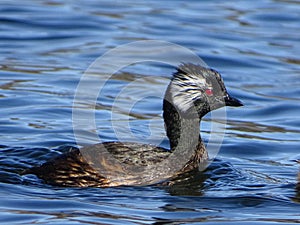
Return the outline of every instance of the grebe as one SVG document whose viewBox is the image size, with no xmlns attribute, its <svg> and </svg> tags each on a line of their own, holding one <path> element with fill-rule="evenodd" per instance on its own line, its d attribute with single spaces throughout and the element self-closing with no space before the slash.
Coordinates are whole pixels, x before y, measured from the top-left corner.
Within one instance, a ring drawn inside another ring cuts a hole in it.
<svg viewBox="0 0 300 225">
<path fill-rule="evenodd" d="M 163 104 L 163 116 L 165 125 L 166 133 L 170 143 L 170 150 L 145 144 L 133 143 L 107 142 L 90 146 L 95 151 L 103 147 L 118 160 L 122 163 L 141 167 L 155 164 L 160 162 L 169 157 L 176 148 L 184 149 L 189 146 L 185 141 L 186 138 L 180 138 L 183 136 L 189 137 L 192 128 L 193 136 L 196 130 L 197 143 L 192 151 L 194 152 L 189 161 L 179 171 L 174 171 L 174 176 L 188 172 L 198 168 L 200 164 L 208 160 L 208 154 L 201 139 L 199 125 L 200 127 L 201 118 L 209 112 L 224 106 L 232 106 L 236 107 L 244 105 L 240 101 L 232 97 L 228 94 L 220 74 L 216 71 L 212 69 L 189 63 L 184 63 L 179 66 L 173 76 L 167 88 Z M 121 185 L 130 185 L 129 178 L 125 176 L 116 183 L 111 180 L 97 169 L 88 163 L 80 150 L 76 149 L 63 154 L 43 164 L 26 170 L 21 174 L 34 174 L 48 184 L 58 186 L 81 187 L 105 187 Z M 106 164 L 99 154 L 99 162 Z"/>
</svg>

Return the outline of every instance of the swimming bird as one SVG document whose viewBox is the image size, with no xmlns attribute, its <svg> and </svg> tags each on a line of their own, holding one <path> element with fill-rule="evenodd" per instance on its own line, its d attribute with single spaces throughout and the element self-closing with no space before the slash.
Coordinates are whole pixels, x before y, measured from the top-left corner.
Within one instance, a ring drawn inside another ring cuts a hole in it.
<svg viewBox="0 0 300 225">
<path fill-rule="evenodd" d="M 208 154 L 202 141 L 199 128 L 202 117 L 211 111 L 226 106 L 238 107 L 243 105 L 239 100 L 229 95 L 225 87 L 222 77 L 216 70 L 199 65 L 190 63 L 184 63 L 177 67 L 166 90 L 163 102 L 163 117 L 165 125 L 166 134 L 170 143 L 170 149 L 166 149 L 152 145 L 136 143 L 106 142 L 90 146 L 86 149 L 96 152 L 104 149 L 121 163 L 125 165 L 136 166 L 141 168 L 158 163 L 162 163 L 176 150 L 182 151 L 192 147 L 192 154 L 190 158 L 178 171 L 174 171 L 174 175 L 170 179 L 198 168 L 201 163 L 205 163 L 208 159 Z M 121 175 L 117 182 L 112 180 L 93 165 L 83 155 L 81 150 L 76 149 L 62 154 L 55 158 L 40 165 L 25 170 L 22 174 L 34 174 L 48 184 L 58 186 L 81 187 L 105 187 L 121 185 L 130 185 L 135 183 L 138 178 L 133 178 L 124 174 Z M 115 170 L 117 175 L 119 168 L 114 166 L 107 162 L 105 157 L 99 154 L 92 158 L 96 158 L 100 164 L 108 170 Z M 196 142 L 191 145 L 190 136 L 196 137 Z M 162 169 L 170 169 L 162 166 Z"/>
</svg>

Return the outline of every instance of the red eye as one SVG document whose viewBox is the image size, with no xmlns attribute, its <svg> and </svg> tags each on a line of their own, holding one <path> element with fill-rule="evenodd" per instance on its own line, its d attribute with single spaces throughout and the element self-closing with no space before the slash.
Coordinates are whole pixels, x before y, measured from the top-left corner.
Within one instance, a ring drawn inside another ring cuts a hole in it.
<svg viewBox="0 0 300 225">
<path fill-rule="evenodd" d="M 209 96 L 213 95 L 213 93 L 212 89 L 208 89 L 204 92 Z"/>
</svg>

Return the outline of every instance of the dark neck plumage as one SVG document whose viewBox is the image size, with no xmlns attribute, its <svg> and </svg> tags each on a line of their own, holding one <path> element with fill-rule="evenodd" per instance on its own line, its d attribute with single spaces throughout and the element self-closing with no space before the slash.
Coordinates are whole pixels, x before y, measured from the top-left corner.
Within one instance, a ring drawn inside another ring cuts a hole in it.
<svg viewBox="0 0 300 225">
<path fill-rule="evenodd" d="M 171 97 L 170 88 L 168 88 L 165 97 L 163 104 L 163 116 L 165 124 L 165 129 L 170 142 L 170 150 L 173 151 L 177 148 L 186 149 L 196 149 L 199 143 L 201 143 L 200 129 L 200 125 L 201 117 L 197 114 L 196 116 L 195 114 L 191 115 L 183 113 L 179 113 L 178 109 L 174 105 Z"/>
</svg>

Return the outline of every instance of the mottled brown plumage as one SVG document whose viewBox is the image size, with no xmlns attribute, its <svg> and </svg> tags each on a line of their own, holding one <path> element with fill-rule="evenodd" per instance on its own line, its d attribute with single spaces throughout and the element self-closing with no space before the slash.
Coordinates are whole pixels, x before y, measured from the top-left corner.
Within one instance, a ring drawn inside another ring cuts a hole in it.
<svg viewBox="0 0 300 225">
<path fill-rule="evenodd" d="M 39 166 L 28 169 L 22 174 L 34 174 L 45 181 L 47 184 L 59 186 L 82 187 L 105 187 L 123 185 L 131 185 L 132 181 L 124 176 L 124 180 L 120 183 L 115 181 L 111 181 L 101 174 L 95 167 L 91 166 L 92 162 L 86 162 L 89 161 L 88 157 L 84 157 L 78 149 L 73 149 L 68 152 L 61 155 Z M 172 153 L 166 149 L 150 145 L 134 143 L 106 142 L 101 144 L 110 153 L 118 160 L 122 163 L 130 165 L 144 166 L 151 165 L 162 162 L 164 160 Z M 173 175 L 174 177 L 180 174 L 197 168 L 199 163 L 200 162 L 204 162 L 208 157 L 204 147 L 201 143 L 195 154 L 182 170 Z M 101 161 L 101 154 L 96 153 L 96 157 L 100 158 L 95 160 Z M 94 149 L 100 146 L 94 145 Z"/>
<path fill-rule="evenodd" d="M 299 194 L 300 197 L 300 172 L 298 172 L 297 182 L 296 189 Z M 300 163 L 300 160 L 297 162 Z M 300 200 L 300 199 L 299 198 L 299 200 Z"/>
</svg>

